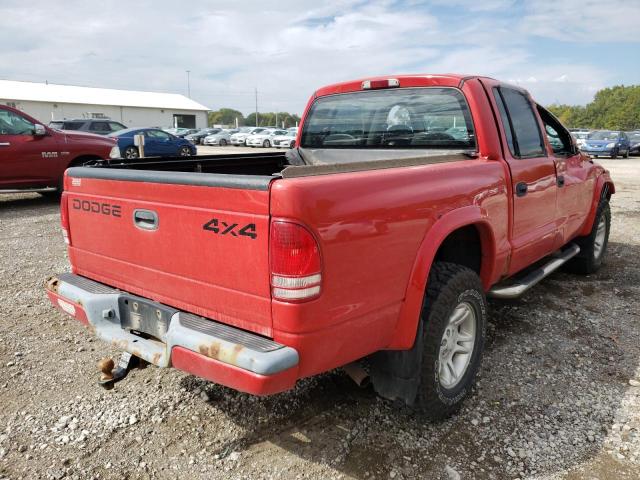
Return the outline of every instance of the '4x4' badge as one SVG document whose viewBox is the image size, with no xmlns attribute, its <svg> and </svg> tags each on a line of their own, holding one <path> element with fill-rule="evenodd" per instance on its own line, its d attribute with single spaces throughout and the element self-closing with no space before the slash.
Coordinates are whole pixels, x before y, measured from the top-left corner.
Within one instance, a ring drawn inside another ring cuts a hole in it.
<svg viewBox="0 0 640 480">
<path fill-rule="evenodd" d="M 239 228 L 239 224 L 235 223 L 228 223 L 215 218 L 214 218 L 203 225 L 203 229 L 221 235 L 230 235 L 234 237 L 245 236 L 253 239 L 257 239 L 256 225 L 252 223 Z"/>
</svg>

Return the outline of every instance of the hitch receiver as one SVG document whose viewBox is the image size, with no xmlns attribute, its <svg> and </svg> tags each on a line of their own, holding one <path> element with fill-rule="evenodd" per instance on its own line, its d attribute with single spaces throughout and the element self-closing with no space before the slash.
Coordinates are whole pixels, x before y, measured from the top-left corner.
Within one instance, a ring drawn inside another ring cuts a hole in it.
<svg viewBox="0 0 640 480">
<path fill-rule="evenodd" d="M 114 369 L 114 363 L 113 359 L 109 357 L 101 359 L 98 363 L 98 367 L 101 373 L 98 383 L 99 385 L 107 390 L 113 389 L 115 383 L 125 378 L 131 369 L 136 368 L 139 364 L 139 359 L 128 352 L 122 352 L 117 365 Z"/>
</svg>

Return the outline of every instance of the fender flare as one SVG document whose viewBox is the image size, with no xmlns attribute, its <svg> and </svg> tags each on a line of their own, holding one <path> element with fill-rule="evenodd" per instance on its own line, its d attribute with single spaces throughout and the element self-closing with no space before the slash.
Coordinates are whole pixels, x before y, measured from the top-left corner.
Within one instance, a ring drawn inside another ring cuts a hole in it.
<svg viewBox="0 0 640 480">
<path fill-rule="evenodd" d="M 402 350 L 411 348 L 414 342 L 430 269 L 438 250 L 446 238 L 454 231 L 460 228 L 473 225 L 479 230 L 482 254 L 481 267 L 481 278 L 484 288 L 488 289 L 494 274 L 496 251 L 495 235 L 486 215 L 481 208 L 476 205 L 471 205 L 450 211 L 440 217 L 426 233 L 418 250 L 409 279 L 393 337 L 387 349 Z"/>
<path fill-rule="evenodd" d="M 579 237 L 589 235 L 591 231 L 599 203 L 603 196 L 609 196 L 615 193 L 615 187 L 608 171 L 605 170 L 602 174 L 598 176 L 594 190 L 591 206 L 582 228 L 578 234 Z"/>
</svg>

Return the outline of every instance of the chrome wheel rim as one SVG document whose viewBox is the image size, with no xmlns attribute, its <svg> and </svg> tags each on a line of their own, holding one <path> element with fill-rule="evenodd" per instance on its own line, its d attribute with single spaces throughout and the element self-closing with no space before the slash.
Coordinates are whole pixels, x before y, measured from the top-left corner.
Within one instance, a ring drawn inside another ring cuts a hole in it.
<svg viewBox="0 0 640 480">
<path fill-rule="evenodd" d="M 595 237 L 594 242 L 594 256 L 597 260 L 601 255 L 604 248 L 606 237 L 606 219 L 604 215 L 601 215 L 597 228 Z"/>
<path fill-rule="evenodd" d="M 461 302 L 453 311 L 449 318 L 440 343 L 439 360 L 439 381 L 442 387 L 450 389 L 458 385 L 464 376 L 470 363 L 474 348 L 477 329 L 477 319 L 475 310 L 472 305 L 466 302 Z"/>
<path fill-rule="evenodd" d="M 125 153 L 125 157 L 128 159 L 133 159 L 138 157 L 138 155 L 137 151 L 130 149 L 128 149 Z"/>
<path fill-rule="evenodd" d="M 190 151 L 187 147 L 183 147 L 180 153 L 182 157 L 183 156 L 188 156 L 190 155 Z"/>
</svg>

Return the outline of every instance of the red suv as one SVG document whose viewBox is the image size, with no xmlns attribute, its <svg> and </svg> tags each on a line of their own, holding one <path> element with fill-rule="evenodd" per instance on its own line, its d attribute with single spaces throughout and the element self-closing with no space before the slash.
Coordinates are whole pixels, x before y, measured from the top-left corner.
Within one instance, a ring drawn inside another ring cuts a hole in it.
<svg viewBox="0 0 640 480">
<path fill-rule="evenodd" d="M 62 190 L 62 180 L 64 172 L 68 167 L 81 165 L 88 161 L 120 157 L 120 153 L 115 139 L 100 136 L 88 133 L 78 132 L 59 131 L 45 126 L 32 117 L 19 110 L 6 106 L 0 106 L 0 193 L 7 193 L 21 191 L 53 192 Z"/>
</svg>

